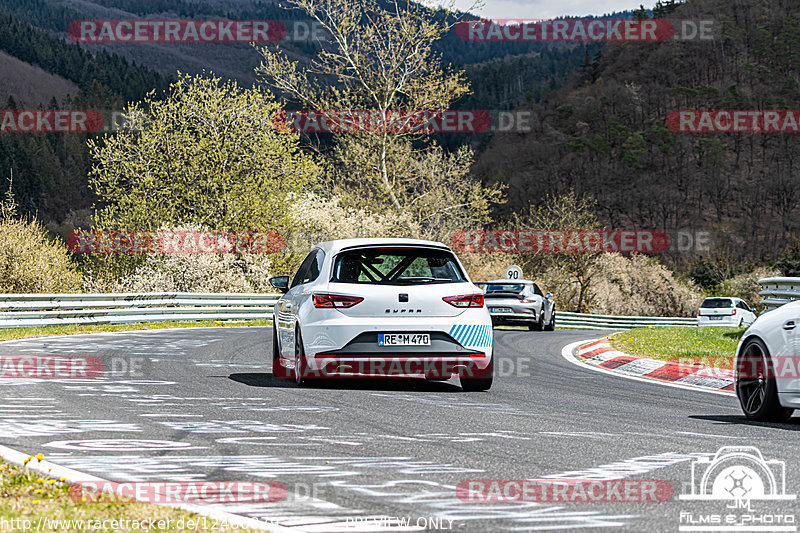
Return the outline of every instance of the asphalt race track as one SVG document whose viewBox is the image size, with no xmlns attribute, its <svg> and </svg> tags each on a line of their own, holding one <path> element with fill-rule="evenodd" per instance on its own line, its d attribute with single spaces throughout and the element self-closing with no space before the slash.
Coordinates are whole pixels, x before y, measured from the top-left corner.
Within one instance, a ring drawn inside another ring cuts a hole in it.
<svg viewBox="0 0 800 533">
<path fill-rule="evenodd" d="M 271 373 L 271 330 L 267 328 L 203 328 L 41 338 L 2 343 L 3 355 L 62 355 L 99 357 L 114 374 L 91 379 L 1 379 L 0 444 L 28 454 L 43 453 L 51 462 L 115 481 L 236 480 L 269 480 L 284 483 L 290 495 L 280 503 L 224 504 L 225 511 L 262 519 L 301 531 L 379 531 L 450 530 L 467 532 L 552 530 L 677 531 L 693 517 L 727 513 L 725 502 L 678 499 L 692 492 L 692 461 L 713 456 L 722 446 L 756 446 L 767 460 L 785 461 L 785 493 L 800 494 L 800 416 L 785 424 L 746 423 L 735 398 L 626 379 L 575 366 L 560 355 L 564 345 L 600 336 L 594 331 L 531 332 L 519 330 L 495 331 L 496 373 L 493 389 L 485 393 L 462 393 L 456 381 L 394 380 L 338 380 L 297 387 L 293 382 L 275 379 Z M 616 479 L 669 481 L 675 492 L 667 502 L 470 502 L 457 498 L 456 487 L 463 480 Z M 751 512 L 795 515 L 800 507 L 798 500 L 753 501 Z"/>
</svg>

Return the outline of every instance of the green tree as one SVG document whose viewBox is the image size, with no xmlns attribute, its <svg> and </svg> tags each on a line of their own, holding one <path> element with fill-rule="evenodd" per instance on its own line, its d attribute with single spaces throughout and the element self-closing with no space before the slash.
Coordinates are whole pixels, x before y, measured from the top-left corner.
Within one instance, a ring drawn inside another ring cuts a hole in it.
<svg viewBox="0 0 800 533">
<path fill-rule="evenodd" d="M 184 76 L 170 86 L 167 97 L 157 101 L 152 93 L 142 102 L 130 106 L 126 111 L 130 127 L 99 141 L 89 140 L 89 149 L 94 162 L 89 177 L 90 186 L 103 202 L 95 211 L 95 227 L 101 229 L 149 230 L 191 224 L 218 230 L 286 230 L 289 218 L 287 214 L 287 195 L 306 189 L 318 170 L 311 158 L 298 148 L 298 135 L 277 133 L 268 120 L 279 108 L 270 95 L 255 89 L 241 89 L 233 82 L 214 77 Z"/>
<path fill-rule="evenodd" d="M 800 277 L 800 239 L 794 239 L 792 243 L 784 250 L 775 266 L 781 271 L 784 276 L 791 277 Z"/>
<path fill-rule="evenodd" d="M 42 293 L 79 292 L 81 285 L 81 277 L 71 259 L 66 247 L 50 238 L 45 228 L 34 220 L 26 220 L 18 218 L 18 207 L 11 192 L 11 184 L 0 204 L 0 293 Z"/>
<path fill-rule="evenodd" d="M 520 258 L 526 271 L 541 275 L 547 272 L 551 278 L 553 273 L 557 272 L 563 276 L 563 283 L 554 281 L 559 286 L 552 288 L 561 302 L 570 302 L 568 311 L 585 312 L 592 306 L 591 298 L 593 281 L 599 271 L 598 267 L 599 253 L 573 252 L 575 253 L 548 253 L 530 254 Z M 551 195 L 539 206 L 532 206 L 526 213 L 513 215 L 512 220 L 516 228 L 528 228 L 543 231 L 592 230 L 603 229 L 595 213 L 597 202 L 591 198 L 579 196 L 573 191 L 561 196 Z"/>
<path fill-rule="evenodd" d="M 334 149 L 325 151 L 340 187 L 354 191 L 362 204 L 380 208 L 390 205 L 399 212 L 420 214 L 433 210 L 437 216 L 445 212 L 444 196 L 434 205 L 432 200 L 437 194 L 420 183 L 432 185 L 436 181 L 426 169 L 445 174 L 438 182 L 463 183 L 473 158 L 470 150 L 451 157 L 434 144 L 425 133 L 414 133 L 404 126 L 411 111 L 448 109 L 453 101 L 469 91 L 464 72 L 445 67 L 431 46 L 458 21 L 447 9 L 437 13 L 422 4 L 410 2 L 385 3 L 374 0 L 290 0 L 290 4 L 304 11 L 328 33 L 329 39 L 307 68 L 302 68 L 279 50 L 268 47 L 259 48 L 264 60 L 256 70 L 267 84 L 313 110 L 369 110 L 382 119 L 375 131 L 346 133 L 337 137 Z M 461 198 L 450 207 L 446 218 L 450 220 L 464 219 L 468 212 L 484 211 L 484 206 L 500 198 L 499 190 L 470 185 L 463 188 L 474 193 L 468 198 Z M 432 223 L 423 216 L 417 221 L 423 224 Z M 421 173 L 428 177 L 420 182 Z"/>
</svg>

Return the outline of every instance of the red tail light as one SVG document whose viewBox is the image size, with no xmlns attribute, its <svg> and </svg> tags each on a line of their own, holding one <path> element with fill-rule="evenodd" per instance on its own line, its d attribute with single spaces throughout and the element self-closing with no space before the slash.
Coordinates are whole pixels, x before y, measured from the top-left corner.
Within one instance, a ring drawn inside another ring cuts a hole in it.
<svg viewBox="0 0 800 533">
<path fill-rule="evenodd" d="M 731 315 L 734 316 L 736 315 L 736 309 L 735 307 L 732 311 Z"/>
<path fill-rule="evenodd" d="M 444 301 L 455 307 L 462 308 L 483 307 L 484 303 L 484 295 L 480 292 L 475 294 L 462 295 L 456 296 L 444 297 L 443 300 Z"/>
<path fill-rule="evenodd" d="M 314 304 L 316 308 L 349 308 L 363 301 L 362 297 L 349 296 L 323 293 L 316 293 L 312 295 Z"/>
<path fill-rule="evenodd" d="M 536 303 L 536 300 L 534 299 L 521 298 L 519 299 L 520 303 Z"/>
</svg>

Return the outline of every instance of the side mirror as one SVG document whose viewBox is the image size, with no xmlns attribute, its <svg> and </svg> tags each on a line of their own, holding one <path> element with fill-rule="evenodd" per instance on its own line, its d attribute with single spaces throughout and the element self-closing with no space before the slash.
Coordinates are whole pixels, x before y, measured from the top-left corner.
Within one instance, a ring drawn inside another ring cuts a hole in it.
<svg viewBox="0 0 800 533">
<path fill-rule="evenodd" d="M 289 276 L 283 275 L 285 276 L 278 276 L 269 278 L 269 283 L 274 287 L 278 289 L 283 293 L 288 292 Z"/>
<path fill-rule="evenodd" d="M 545 295 L 545 298 L 550 299 L 551 299 L 553 295 L 552 294 L 551 292 L 547 292 Z"/>
</svg>

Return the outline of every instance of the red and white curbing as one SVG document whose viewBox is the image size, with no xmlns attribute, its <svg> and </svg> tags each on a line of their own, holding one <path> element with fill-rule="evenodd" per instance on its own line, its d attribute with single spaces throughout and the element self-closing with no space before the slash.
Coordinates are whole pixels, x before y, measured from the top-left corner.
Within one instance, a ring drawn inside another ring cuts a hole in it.
<svg viewBox="0 0 800 533">
<path fill-rule="evenodd" d="M 733 370 L 723 369 L 697 365 L 668 362 L 633 356 L 621 352 L 612 347 L 607 337 L 604 337 L 577 347 L 575 354 L 577 358 L 589 364 L 626 375 L 683 385 L 691 386 L 714 391 L 733 392 L 735 388 L 734 375 Z"/>
</svg>

